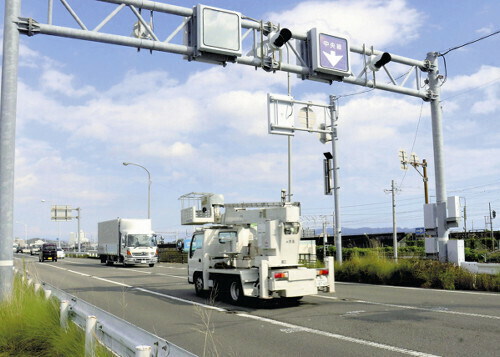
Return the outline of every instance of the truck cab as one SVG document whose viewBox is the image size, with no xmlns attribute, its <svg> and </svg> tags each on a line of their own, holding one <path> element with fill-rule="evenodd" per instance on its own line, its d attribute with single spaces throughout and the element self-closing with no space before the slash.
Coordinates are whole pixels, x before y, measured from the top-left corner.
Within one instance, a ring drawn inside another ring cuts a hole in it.
<svg viewBox="0 0 500 357">
<path fill-rule="evenodd" d="M 151 268 L 158 260 L 157 245 L 156 236 L 152 234 L 140 234 L 134 233 L 128 234 L 122 234 L 123 263 L 124 265 L 143 264 L 148 264 Z"/>
</svg>

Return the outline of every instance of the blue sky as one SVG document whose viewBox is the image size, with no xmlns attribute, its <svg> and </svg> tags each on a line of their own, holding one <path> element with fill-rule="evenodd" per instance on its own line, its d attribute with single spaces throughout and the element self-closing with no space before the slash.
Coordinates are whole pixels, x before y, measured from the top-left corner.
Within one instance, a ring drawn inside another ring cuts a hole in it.
<svg viewBox="0 0 500 357">
<path fill-rule="evenodd" d="M 121 165 L 125 160 L 148 167 L 152 177 L 152 217 L 154 230 L 161 232 L 187 231 L 180 224 L 180 195 L 191 192 L 210 192 L 224 194 L 226 202 L 278 201 L 281 188 L 287 188 L 287 139 L 282 136 L 267 134 L 267 93 L 287 94 L 287 76 L 285 72 L 270 73 L 244 65 L 229 64 L 225 67 L 185 61 L 181 55 L 157 52 L 41 35 L 21 37 L 16 149 L 15 221 L 27 224 L 28 237 L 56 238 L 59 225 L 50 221 L 50 204 L 65 204 L 82 208 L 82 228 L 89 238 L 96 239 L 97 222 L 117 217 L 140 218 L 147 216 L 147 174 L 138 167 Z M 328 84 L 301 80 L 291 75 L 291 94 L 299 100 L 327 103 L 329 95 L 339 96 L 338 150 L 342 227 L 388 227 L 392 225 L 391 196 L 385 192 L 395 180 L 400 190 L 397 196 L 397 222 L 400 227 L 423 227 L 423 186 L 421 177 L 413 168 L 405 173 L 399 169 L 398 148 L 416 152 L 420 159 L 427 159 L 431 201 L 435 199 L 435 191 L 430 106 L 419 99 L 378 90 L 351 96 L 367 88 L 341 83 Z M 203 4 L 240 12 L 250 18 L 278 23 L 292 31 L 303 32 L 316 26 L 349 36 L 353 45 L 363 45 L 409 58 L 424 60 L 428 52 L 446 50 L 500 29 L 500 3 L 495 0 L 475 1 L 262 1 L 208 1 Z M 446 54 L 447 79 L 442 88 L 443 121 L 447 194 L 460 196 L 467 203 L 467 228 L 483 229 L 490 201 L 493 209 L 500 210 L 500 149 L 498 143 L 500 103 L 500 34 Z M 322 145 L 315 134 L 297 133 L 293 139 L 293 198 L 301 203 L 304 216 L 332 215 L 334 198 L 323 194 L 322 153 L 331 149 L 330 145 Z M 96 1 L 74 1 L 68 1 L 88 28 L 94 28 L 116 6 Z M 136 20 L 130 10 L 126 8 L 101 31 L 129 36 Z M 47 1 L 22 0 L 22 15 L 46 23 Z M 155 14 L 155 30 L 163 40 L 180 24 L 182 18 Z M 54 0 L 54 25 L 77 28 L 76 24 L 59 2 Z M 59 223 L 63 241 L 76 229 L 76 221 Z M 352 56 L 352 72 L 357 75 L 361 69 L 362 57 Z M 189 8 L 197 4 L 192 1 L 161 1 Z M 14 224 L 15 237 L 24 237 L 24 224 Z M 404 69 L 393 68 L 396 76 Z M 444 75 L 443 59 L 438 63 Z"/>
</svg>

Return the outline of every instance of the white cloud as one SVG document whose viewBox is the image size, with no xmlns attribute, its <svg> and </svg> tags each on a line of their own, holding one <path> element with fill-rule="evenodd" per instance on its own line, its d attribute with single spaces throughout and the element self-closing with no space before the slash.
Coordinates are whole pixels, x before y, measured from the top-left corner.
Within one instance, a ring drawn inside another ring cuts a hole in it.
<svg viewBox="0 0 500 357">
<path fill-rule="evenodd" d="M 178 158 L 188 159 L 194 155 L 196 151 L 191 144 L 187 143 L 177 142 L 171 145 L 165 145 L 164 143 L 156 141 L 157 142 L 150 142 L 141 144 L 138 148 L 139 154 L 148 157 L 157 157 L 165 159 Z"/>
<path fill-rule="evenodd" d="M 299 30 L 304 32 L 314 27 L 349 35 L 354 44 L 365 44 L 383 47 L 389 44 L 405 44 L 418 37 L 419 29 L 424 23 L 425 15 L 408 5 L 406 1 L 400 0 L 383 1 L 379 0 L 361 0 L 357 1 L 342 0 L 338 1 L 307 1 L 300 3 L 292 9 L 279 13 L 270 13 L 264 16 L 274 22 L 279 22 L 283 26 Z"/>
<path fill-rule="evenodd" d="M 494 80 L 500 79 L 500 67 L 496 67 L 487 65 L 482 65 L 479 70 L 475 73 L 470 75 L 460 75 L 453 77 L 449 77 L 446 84 L 444 86 L 443 91 L 450 92 L 456 92 L 473 89 L 474 88 L 483 86 Z"/>
<path fill-rule="evenodd" d="M 43 72 L 40 78 L 41 88 L 45 91 L 51 91 L 55 92 L 71 97 L 81 97 L 91 94 L 96 90 L 91 86 L 85 85 L 80 88 L 75 88 L 74 81 L 74 75 L 66 74 L 54 69 L 49 68 Z"/>
<path fill-rule="evenodd" d="M 31 201 L 51 197 L 71 197 L 71 201 L 100 202 L 104 202 L 115 194 L 102 191 L 94 186 L 94 178 L 85 173 L 86 162 L 70 157 L 63 157 L 63 154 L 46 142 L 23 138 L 17 141 L 16 150 L 15 188 L 17 197 L 21 201 Z"/>
<path fill-rule="evenodd" d="M 450 92 L 462 92 L 465 94 L 460 98 L 469 98 L 466 102 L 469 107 L 472 114 L 481 114 L 481 115 L 493 113 L 500 109 L 500 67 L 484 65 L 476 72 L 470 75 L 460 75 L 455 77 L 449 78 L 444 88 L 445 93 Z M 457 99 L 450 98 L 456 103 L 451 108 L 456 111 L 458 104 Z M 470 98 L 475 98 L 471 104 Z M 447 101 L 446 104 L 452 103 L 451 101 Z M 477 93 L 483 94 L 477 97 Z M 459 102 L 463 105 L 463 99 Z"/>
</svg>

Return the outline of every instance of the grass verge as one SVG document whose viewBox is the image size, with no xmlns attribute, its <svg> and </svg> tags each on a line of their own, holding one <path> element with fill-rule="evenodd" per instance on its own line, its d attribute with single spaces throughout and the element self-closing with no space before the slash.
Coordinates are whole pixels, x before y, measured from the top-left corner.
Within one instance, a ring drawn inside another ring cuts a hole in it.
<svg viewBox="0 0 500 357">
<path fill-rule="evenodd" d="M 350 260 L 344 261 L 342 265 L 335 263 L 335 279 L 339 281 L 344 281 L 375 284 L 403 286 L 430 288 L 453 290 L 471 290 L 500 292 L 500 274 L 495 275 L 481 274 L 473 274 L 465 270 L 450 264 L 445 264 L 438 261 L 430 260 L 408 259 L 401 259 L 397 262 L 379 256 L 375 254 L 372 254 L 360 257 L 356 255 L 352 256 Z"/>
<path fill-rule="evenodd" d="M 14 279 L 12 298 L 0 303 L 0 356 L 85 356 L 85 334 L 79 327 L 72 323 L 68 324 L 68 329 L 60 328 L 59 315 L 59 303 L 57 299 L 53 298 L 47 300 L 42 296 L 43 292 L 35 293 L 33 288 L 26 286 L 18 274 Z M 97 346 L 96 356 L 113 356 L 110 352 L 102 346 Z"/>
</svg>

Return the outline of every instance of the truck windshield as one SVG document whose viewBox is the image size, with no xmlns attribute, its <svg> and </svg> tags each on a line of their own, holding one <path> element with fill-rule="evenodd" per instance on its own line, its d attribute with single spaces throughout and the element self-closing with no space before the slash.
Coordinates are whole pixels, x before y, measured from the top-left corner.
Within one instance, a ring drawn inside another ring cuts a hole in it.
<svg viewBox="0 0 500 357">
<path fill-rule="evenodd" d="M 127 236 L 127 246 L 134 247 L 153 247 L 157 245 L 155 237 L 151 235 L 145 234 L 130 234 L 128 235 Z"/>
</svg>

